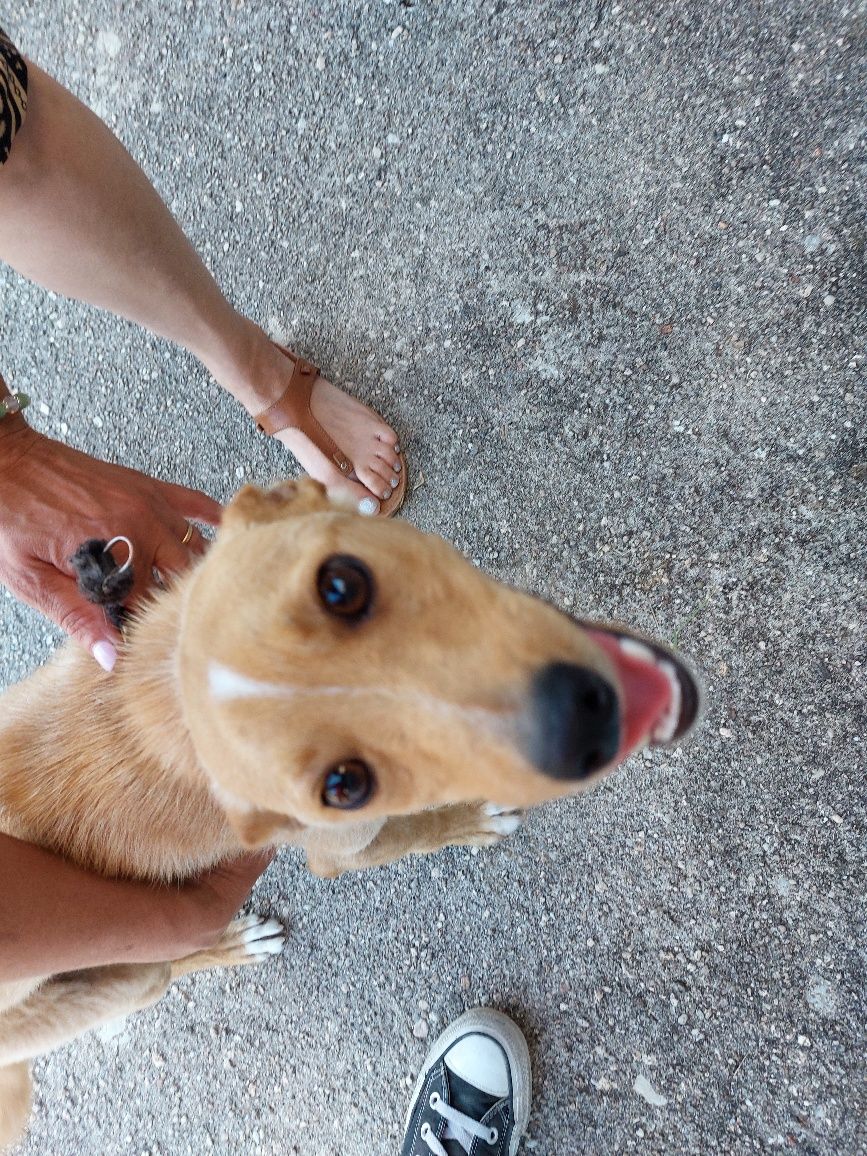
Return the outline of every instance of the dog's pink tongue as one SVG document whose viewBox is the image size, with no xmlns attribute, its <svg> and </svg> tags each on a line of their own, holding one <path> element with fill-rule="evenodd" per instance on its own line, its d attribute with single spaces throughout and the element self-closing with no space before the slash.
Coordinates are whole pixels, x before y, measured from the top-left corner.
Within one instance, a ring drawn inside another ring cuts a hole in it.
<svg viewBox="0 0 867 1156">
<path fill-rule="evenodd" d="M 655 664 L 624 652 L 615 637 L 603 631 L 589 629 L 588 633 L 598 645 L 604 649 L 611 659 L 616 669 L 622 695 L 623 711 L 620 748 L 617 756 L 620 760 L 645 741 L 669 708 L 671 697 L 671 688 L 665 675 Z"/>
</svg>

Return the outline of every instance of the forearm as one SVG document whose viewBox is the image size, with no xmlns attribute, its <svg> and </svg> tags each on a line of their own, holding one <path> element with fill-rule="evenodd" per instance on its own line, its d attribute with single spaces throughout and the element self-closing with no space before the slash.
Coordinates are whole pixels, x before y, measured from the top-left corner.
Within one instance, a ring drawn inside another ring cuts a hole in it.
<svg viewBox="0 0 867 1156">
<path fill-rule="evenodd" d="M 166 958 L 183 941 L 189 913 L 183 890 L 103 878 L 85 871 L 39 847 L 0 834 L 0 982 L 117 962 L 147 962 Z M 190 942 L 190 951 L 198 944 Z"/>
</svg>

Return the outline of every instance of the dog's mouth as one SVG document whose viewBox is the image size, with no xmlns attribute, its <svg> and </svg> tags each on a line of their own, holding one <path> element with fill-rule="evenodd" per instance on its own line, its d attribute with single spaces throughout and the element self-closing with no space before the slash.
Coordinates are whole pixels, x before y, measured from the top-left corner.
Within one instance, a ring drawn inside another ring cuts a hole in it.
<svg viewBox="0 0 867 1156">
<path fill-rule="evenodd" d="M 595 623 L 580 622 L 591 639 L 604 650 L 614 666 L 622 697 L 622 706 L 619 748 L 615 759 L 619 762 L 641 745 L 664 746 L 677 742 L 689 733 L 699 716 L 701 705 L 701 692 L 696 678 L 683 659 L 656 642 L 635 636 L 613 627 L 602 627 Z"/>
</svg>

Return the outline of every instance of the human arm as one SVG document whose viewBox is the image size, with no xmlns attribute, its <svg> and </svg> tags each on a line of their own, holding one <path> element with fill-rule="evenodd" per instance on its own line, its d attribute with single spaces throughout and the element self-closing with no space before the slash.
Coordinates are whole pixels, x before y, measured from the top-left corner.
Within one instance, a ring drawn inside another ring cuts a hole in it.
<svg viewBox="0 0 867 1156">
<path fill-rule="evenodd" d="M 235 859 L 178 888 L 112 879 L 88 872 L 40 847 L 0 834 L 0 982 L 113 963 L 152 962 L 181 957 L 214 944 L 272 858 L 271 850 Z"/>
</svg>

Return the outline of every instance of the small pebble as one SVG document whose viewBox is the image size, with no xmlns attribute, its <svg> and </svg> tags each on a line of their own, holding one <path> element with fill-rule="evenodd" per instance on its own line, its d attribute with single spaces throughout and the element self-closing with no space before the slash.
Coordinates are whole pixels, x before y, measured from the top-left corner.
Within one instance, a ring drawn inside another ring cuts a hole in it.
<svg viewBox="0 0 867 1156">
<path fill-rule="evenodd" d="M 427 1038 L 429 1033 L 429 1028 L 427 1022 L 423 1019 L 419 1019 L 413 1026 L 412 1030 L 414 1037 L 420 1040 L 423 1040 Z"/>
<path fill-rule="evenodd" d="M 664 1107 L 668 1102 L 666 1097 L 656 1092 L 650 1083 L 642 1074 L 636 1077 L 633 1087 L 634 1090 L 645 1100 L 654 1107 Z"/>
</svg>

